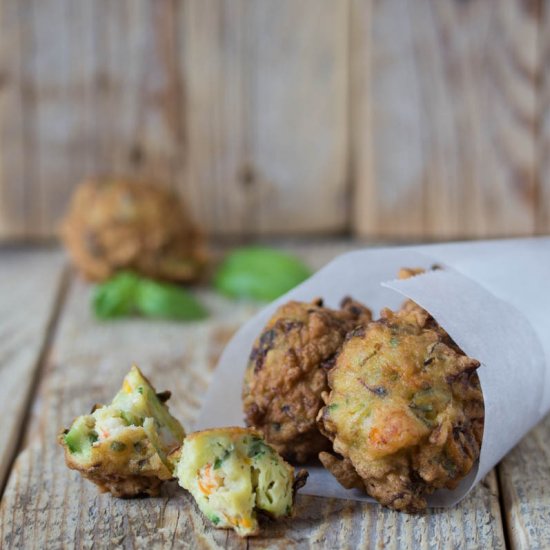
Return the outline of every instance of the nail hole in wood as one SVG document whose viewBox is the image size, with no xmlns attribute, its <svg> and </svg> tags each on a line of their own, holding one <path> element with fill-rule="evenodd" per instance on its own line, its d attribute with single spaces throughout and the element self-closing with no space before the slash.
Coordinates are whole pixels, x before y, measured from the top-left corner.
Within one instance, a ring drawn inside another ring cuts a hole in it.
<svg viewBox="0 0 550 550">
<path fill-rule="evenodd" d="M 256 182 L 256 177 L 253 168 L 247 165 L 241 169 L 240 180 L 243 187 L 248 188 L 252 187 Z"/>
</svg>

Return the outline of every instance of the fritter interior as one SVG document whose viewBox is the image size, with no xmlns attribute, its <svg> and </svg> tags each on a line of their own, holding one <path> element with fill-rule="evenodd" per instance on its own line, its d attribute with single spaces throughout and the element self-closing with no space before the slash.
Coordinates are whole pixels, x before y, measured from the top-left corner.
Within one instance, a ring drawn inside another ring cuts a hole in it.
<svg viewBox="0 0 550 550">
<path fill-rule="evenodd" d="M 383 310 L 381 319 L 355 331 L 345 342 L 333 368 L 328 375 L 330 391 L 324 394 L 325 406 L 318 415 L 320 428 L 333 442 L 335 454 L 321 453 L 320 458 L 323 463 L 345 487 L 356 487 L 362 484 L 368 493 L 383 504 L 397 510 L 416 512 L 426 508 L 426 496 L 438 488 L 453 489 L 470 470 L 479 456 L 483 430 L 484 412 L 483 397 L 476 372 L 479 362 L 463 354 L 429 314 L 411 301 L 407 301 L 399 312 Z"/>
<path fill-rule="evenodd" d="M 268 442 L 287 459 L 303 462 L 324 450 L 330 449 L 330 442 L 320 433 L 316 421 L 317 413 L 323 404 L 321 394 L 327 390 L 327 372 L 332 368 L 336 355 L 350 330 L 371 320 L 371 313 L 368 308 L 350 298 L 345 298 L 339 311 L 324 307 L 321 298 L 309 303 L 292 301 L 282 305 L 270 320 L 254 344 L 245 375 L 243 391 L 243 405 L 247 424 L 260 430 Z"/>
<path fill-rule="evenodd" d="M 137 367 L 133 366 L 124 380 L 122 388 L 109 406 L 96 406 L 91 414 L 78 417 L 69 429 L 60 434 L 59 441 L 64 448 L 67 465 L 98 485 L 102 492 L 109 492 L 118 497 L 132 497 L 140 494 L 157 495 L 162 481 L 172 478 L 173 464 L 169 455 L 181 446 L 185 433 L 181 425 L 169 412 L 165 402 L 170 396 L 170 391 L 158 394 Z"/>
<path fill-rule="evenodd" d="M 177 475 L 180 485 L 191 493 L 201 510 L 217 528 L 233 529 L 241 536 L 248 536 L 257 534 L 259 530 L 257 512 L 261 512 L 275 518 L 292 516 L 295 491 L 306 482 L 307 472 L 301 471 L 295 478 L 294 469 L 279 456 L 274 449 L 265 443 L 258 432 L 250 429 L 238 428 L 219 428 L 193 433 L 185 439 L 181 452 L 181 459 L 177 467 Z"/>
</svg>

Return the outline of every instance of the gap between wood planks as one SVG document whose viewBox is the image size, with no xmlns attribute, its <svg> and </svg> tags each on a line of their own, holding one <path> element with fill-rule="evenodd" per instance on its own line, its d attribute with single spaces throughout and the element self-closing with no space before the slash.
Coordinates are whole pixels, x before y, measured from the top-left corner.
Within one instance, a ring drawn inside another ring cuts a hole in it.
<svg viewBox="0 0 550 550">
<path fill-rule="evenodd" d="M 71 268 L 66 264 L 62 269 L 56 291 L 56 295 L 46 327 L 39 354 L 34 368 L 32 372 L 33 378 L 28 390 L 23 410 L 19 433 L 17 436 L 15 445 L 8 461 L 8 465 L 4 479 L 0 480 L 0 500 L 1 500 L 8 482 L 16 459 L 22 449 L 28 423 L 33 405 L 51 347 L 71 283 Z"/>
<path fill-rule="evenodd" d="M 516 547 L 512 544 L 513 538 L 513 533 L 511 533 L 506 514 L 505 509 L 504 489 L 502 479 L 500 468 L 500 463 L 494 467 L 498 491 L 499 510 L 501 519 L 503 536 L 505 545 L 507 549 L 512 549 Z"/>
</svg>

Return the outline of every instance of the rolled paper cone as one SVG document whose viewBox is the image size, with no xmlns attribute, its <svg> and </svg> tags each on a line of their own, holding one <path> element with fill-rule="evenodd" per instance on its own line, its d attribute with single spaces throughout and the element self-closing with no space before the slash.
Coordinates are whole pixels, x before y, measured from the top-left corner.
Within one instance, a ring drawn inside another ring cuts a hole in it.
<svg viewBox="0 0 550 550">
<path fill-rule="evenodd" d="M 241 388 L 248 357 L 255 339 L 279 305 L 290 300 L 309 301 L 321 295 L 329 307 L 336 307 L 344 296 L 350 295 L 377 311 L 384 307 L 398 308 L 404 297 L 411 298 L 430 313 L 466 354 L 482 362 L 478 372 L 485 402 L 485 425 L 479 462 L 454 491 L 438 490 L 428 498 L 428 506 L 451 506 L 461 500 L 469 491 L 550 409 L 550 237 L 472 242 L 361 250 L 339 256 L 309 279 L 265 308 L 240 329 L 224 350 L 207 393 L 195 428 L 243 424 Z M 344 489 L 323 467 L 312 467 L 303 494 L 359 500 L 373 500 L 360 491 Z M 395 275 L 401 267 L 422 267 L 428 270 L 435 264 L 444 268 L 403 280 L 395 280 Z"/>
</svg>

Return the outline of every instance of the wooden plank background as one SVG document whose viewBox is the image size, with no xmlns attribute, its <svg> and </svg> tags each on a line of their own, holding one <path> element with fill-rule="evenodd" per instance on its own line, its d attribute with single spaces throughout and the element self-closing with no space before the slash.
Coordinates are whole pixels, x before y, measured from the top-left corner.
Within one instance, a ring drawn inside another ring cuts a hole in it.
<svg viewBox="0 0 550 550">
<path fill-rule="evenodd" d="M 111 173 L 151 180 L 177 188 L 186 197 L 197 220 L 210 235 L 337 234 L 400 238 L 441 238 L 531 234 L 550 232 L 550 172 L 547 154 L 550 132 L 549 37 L 550 5 L 542 0 L 384 0 L 0 0 L 0 239 L 52 236 L 74 186 L 84 176 Z"/>
<path fill-rule="evenodd" d="M 26 411 L 29 406 L 40 362 L 48 348 L 51 325 L 56 313 L 56 301 L 64 279 L 62 275 L 64 264 L 64 259 L 60 251 L 40 251 L 1 251 L 0 276 L 0 294 L 3 298 L 0 303 L 0 402 L 10 405 L 1 407 L 2 417 L 2 428 L 0 432 L 0 494 L 3 487 L 15 452 L 21 441 L 22 425 L 26 419 Z"/>
</svg>

